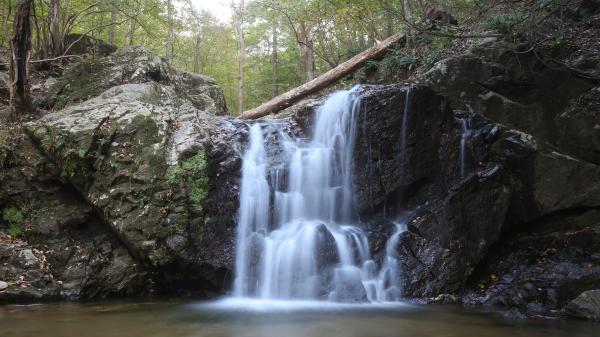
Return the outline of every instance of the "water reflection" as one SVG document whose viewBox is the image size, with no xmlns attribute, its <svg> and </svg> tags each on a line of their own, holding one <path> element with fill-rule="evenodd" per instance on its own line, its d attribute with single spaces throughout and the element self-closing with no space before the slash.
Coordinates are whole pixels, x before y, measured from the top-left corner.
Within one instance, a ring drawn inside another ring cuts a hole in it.
<svg viewBox="0 0 600 337">
<path fill-rule="evenodd" d="M 35 336 L 54 337 L 109 336 L 130 337 L 301 337 L 507 337 L 597 337 L 600 325 L 576 321 L 517 321 L 503 320 L 500 315 L 478 312 L 468 312 L 456 307 L 408 305 L 327 305 L 311 302 L 282 303 L 240 300 L 236 303 L 224 301 L 208 303 L 152 302 L 124 303 L 52 304 L 25 306 L 0 306 L 0 337 L 26 337 Z"/>
</svg>

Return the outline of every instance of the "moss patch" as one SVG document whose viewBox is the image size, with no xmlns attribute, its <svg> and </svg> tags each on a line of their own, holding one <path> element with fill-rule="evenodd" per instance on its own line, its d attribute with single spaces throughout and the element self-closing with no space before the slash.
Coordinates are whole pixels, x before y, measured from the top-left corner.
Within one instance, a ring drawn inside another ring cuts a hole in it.
<svg viewBox="0 0 600 337">
<path fill-rule="evenodd" d="M 23 211 L 19 208 L 13 206 L 5 207 L 2 212 L 2 219 L 9 223 L 8 234 L 16 237 L 21 236 L 23 233 L 21 226 L 25 219 L 25 215 Z"/>
<path fill-rule="evenodd" d="M 77 63 L 67 68 L 58 82 L 49 88 L 49 96 L 54 104 L 54 108 L 58 110 L 64 108 L 67 104 L 75 103 L 86 100 L 99 94 L 109 87 L 106 82 L 110 66 L 101 60 L 90 60 L 81 63 Z"/>
<path fill-rule="evenodd" d="M 61 132 L 53 128 L 45 126 L 41 126 L 33 130 L 33 134 L 45 152 L 54 159 L 61 172 L 61 176 L 66 177 L 73 177 L 76 173 L 83 174 L 85 170 L 82 164 L 82 160 L 85 155 L 86 150 L 80 146 L 77 146 L 77 142 L 72 134 Z"/>
<path fill-rule="evenodd" d="M 179 165 L 168 167 L 166 178 L 168 183 L 173 186 L 182 186 L 185 190 L 191 205 L 195 210 L 200 211 L 202 210 L 202 203 L 207 196 L 208 182 L 208 177 L 206 171 L 206 164 L 205 151 L 201 150 L 191 157 L 183 161 Z"/>
</svg>

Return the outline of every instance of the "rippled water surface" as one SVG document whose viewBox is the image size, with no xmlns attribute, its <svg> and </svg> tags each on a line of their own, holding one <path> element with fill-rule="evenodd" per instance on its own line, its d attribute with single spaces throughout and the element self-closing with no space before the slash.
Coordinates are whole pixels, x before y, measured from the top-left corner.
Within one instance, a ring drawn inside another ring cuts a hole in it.
<svg viewBox="0 0 600 337">
<path fill-rule="evenodd" d="M 153 337 L 203 336 L 220 337 L 230 336 L 299 337 L 454 337 L 550 337 L 554 336 L 577 337 L 600 337 L 600 325 L 586 322 L 562 320 L 540 320 L 518 321 L 506 320 L 496 314 L 468 311 L 455 307 L 425 306 L 396 304 L 392 305 L 364 305 L 360 306 L 327 304 L 311 302 L 291 302 L 225 300 L 209 303 L 154 302 L 63 304 L 18 305 L 0 306 L 0 337 L 29 337 L 33 336 L 56 337 L 86 336 Z"/>
</svg>

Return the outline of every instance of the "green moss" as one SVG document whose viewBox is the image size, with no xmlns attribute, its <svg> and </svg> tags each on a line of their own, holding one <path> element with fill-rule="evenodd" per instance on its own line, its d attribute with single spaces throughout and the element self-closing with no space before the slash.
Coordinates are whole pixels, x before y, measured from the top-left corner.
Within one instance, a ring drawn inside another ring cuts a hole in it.
<svg viewBox="0 0 600 337">
<path fill-rule="evenodd" d="M 7 229 L 8 234 L 14 237 L 19 237 L 23 235 L 23 233 L 20 227 L 16 225 L 10 224 L 8 230 Z"/>
<path fill-rule="evenodd" d="M 23 211 L 19 208 L 12 206 L 3 209 L 2 214 L 2 219 L 9 223 L 8 233 L 12 236 L 18 237 L 23 234 L 22 230 L 20 226 L 25 220 L 25 215 Z"/>
<path fill-rule="evenodd" d="M 50 87 L 49 94 L 54 104 L 55 109 L 61 109 L 70 103 L 79 102 L 98 95 L 107 88 L 107 84 L 105 83 L 105 79 L 108 75 L 109 65 L 100 60 L 88 60 L 75 64 L 67 68 L 57 83 Z"/>
<path fill-rule="evenodd" d="M 484 24 L 484 28 L 487 29 L 498 31 L 499 33 L 508 35 L 510 34 L 514 34 L 515 32 L 523 22 L 527 20 L 528 16 L 522 13 L 500 13 L 502 14 L 491 15 L 486 18 Z"/>
<path fill-rule="evenodd" d="M 201 203 L 207 197 L 208 179 L 206 172 L 206 163 L 204 151 L 200 151 L 195 155 L 187 160 L 182 162 L 181 166 L 186 175 L 186 188 L 188 197 L 195 207 L 201 209 Z"/>
<path fill-rule="evenodd" d="M 64 177 L 71 177 L 78 173 L 83 173 L 82 159 L 84 158 L 87 151 L 83 148 L 76 145 L 77 143 L 73 135 L 63 132 L 47 126 L 42 126 L 33 130 L 33 135 L 39 142 L 44 151 L 51 157 L 52 157 L 61 171 L 61 175 Z"/>
<path fill-rule="evenodd" d="M 403 48 L 398 48 L 396 49 L 392 49 L 381 62 L 381 65 L 384 71 L 388 73 L 392 72 L 398 69 L 405 68 L 410 70 L 414 67 L 419 63 L 419 59 L 417 55 L 412 52 L 407 51 Z"/>
<path fill-rule="evenodd" d="M 9 167 L 14 164 L 15 160 L 16 160 L 16 156 L 14 147 L 9 144 L 0 143 L 0 177 L 1 179 L 4 175 L 4 169 Z"/>
<path fill-rule="evenodd" d="M 167 182 L 172 186 L 179 186 L 185 188 L 187 196 L 192 206 L 197 210 L 202 210 L 202 203 L 207 196 L 208 182 L 208 178 L 206 172 L 206 164 L 205 153 L 201 150 L 193 156 L 183 161 L 178 165 L 169 167 L 167 171 L 166 178 Z"/>
<path fill-rule="evenodd" d="M 10 224 L 15 224 L 17 225 L 21 223 L 25 220 L 25 216 L 21 209 L 14 207 L 10 206 L 12 207 L 7 207 L 3 209 L 3 213 L 2 218 Z"/>
<path fill-rule="evenodd" d="M 179 165 L 175 165 L 177 166 L 172 166 L 167 169 L 166 178 L 167 182 L 171 185 L 176 185 L 180 183 L 181 179 L 181 169 Z"/>
</svg>

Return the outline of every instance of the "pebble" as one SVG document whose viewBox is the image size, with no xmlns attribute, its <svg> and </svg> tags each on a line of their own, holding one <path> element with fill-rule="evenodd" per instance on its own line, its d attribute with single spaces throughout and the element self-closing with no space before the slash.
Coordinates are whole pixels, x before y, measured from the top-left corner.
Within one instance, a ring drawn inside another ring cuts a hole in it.
<svg viewBox="0 0 600 337">
<path fill-rule="evenodd" d="M 0 291 L 2 291 L 8 288 L 8 286 L 9 286 L 7 282 L 1 281 L 0 282 Z"/>
</svg>

